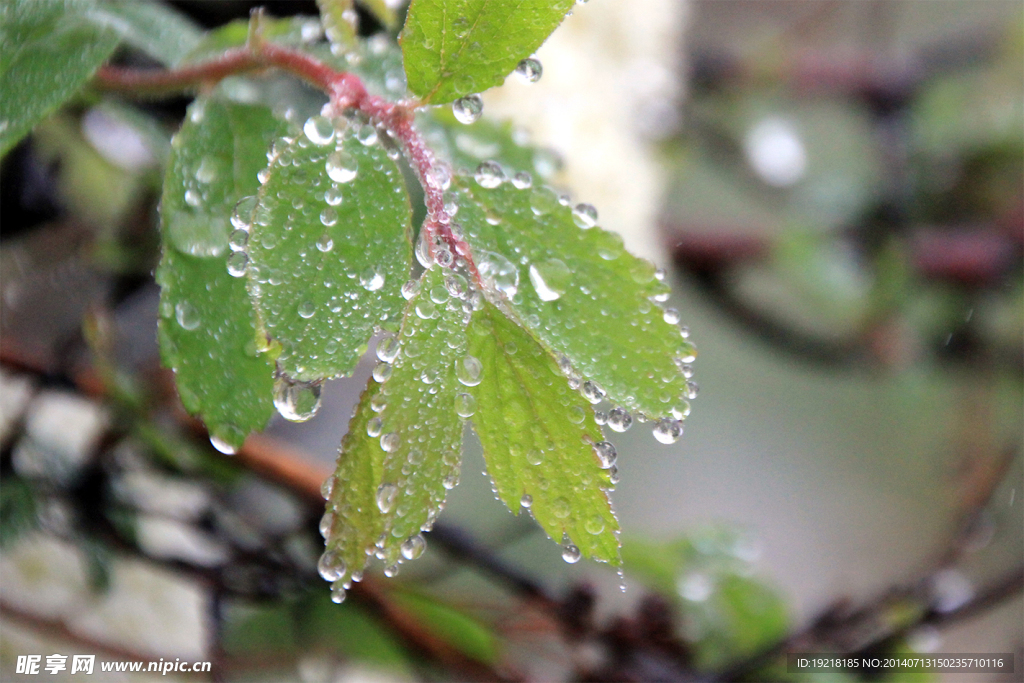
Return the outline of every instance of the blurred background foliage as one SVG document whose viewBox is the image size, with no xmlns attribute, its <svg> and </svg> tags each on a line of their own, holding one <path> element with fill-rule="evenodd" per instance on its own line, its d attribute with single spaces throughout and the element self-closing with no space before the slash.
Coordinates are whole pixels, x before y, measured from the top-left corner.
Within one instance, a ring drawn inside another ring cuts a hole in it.
<svg viewBox="0 0 1024 683">
<path fill-rule="evenodd" d="M 637 434 L 624 436 L 621 492 L 627 593 L 602 569 L 563 567 L 532 523 L 506 515 L 479 476 L 454 491 L 447 521 L 428 536 L 431 552 L 393 581 L 370 576 L 344 605 L 333 605 L 315 570 L 322 503 L 317 492 L 360 381 L 326 396 L 327 410 L 313 436 L 279 423 L 230 460 L 212 450 L 201 427 L 183 413 L 155 353 L 156 204 L 169 142 L 188 100 L 130 103 L 90 90 L 42 124 L 2 161 L 0 472 L 0 671 L 11 681 L 15 655 L 39 651 L 98 653 L 106 659 L 212 659 L 215 680 L 902 680 L 936 680 L 939 676 L 882 673 L 787 674 L 784 652 L 992 651 L 992 633 L 1021 657 L 1021 442 L 1024 341 L 1024 12 L 1019 2 L 821 2 L 698 0 L 691 4 L 685 58 L 685 105 L 644 124 L 669 179 L 657 238 L 676 267 L 676 292 L 708 359 L 701 371 L 709 403 L 699 402 L 681 447 L 698 463 L 715 457 L 705 445 L 730 430 L 754 442 L 787 429 L 816 444 L 833 418 L 814 396 L 848 413 L 849 449 L 821 455 L 826 462 L 875 469 L 850 487 L 858 501 L 857 485 L 926 472 L 891 486 L 907 495 L 883 511 L 907 509 L 887 542 L 841 535 L 816 506 L 832 489 L 795 503 L 787 496 L 815 481 L 795 458 L 766 463 L 762 452 L 738 452 L 711 475 L 652 457 Z M 248 14 L 250 2 L 180 2 L 172 3 L 198 25 L 216 26 Z M 786 404 L 779 424 L 721 423 L 761 400 Z M 825 539 L 766 547 L 803 530 L 786 504 L 804 508 Z M 1003 615 L 975 636 L 943 636 L 946 628 L 994 610 Z M 755 365 L 770 372 L 766 382 L 750 374 L 717 417 L 701 418 Z M 313 2 L 271 2 L 271 15 L 314 14 Z M 826 581 L 820 568 L 862 551 L 871 570 L 844 560 Z M 360 11 L 364 34 L 383 30 L 370 5 Z M 908 443 L 937 445 L 931 452 L 899 453 L 902 431 Z M 878 424 L 877 411 L 896 405 L 895 424 Z M 740 353 L 715 361 L 713 339 Z M 810 375 L 824 387 L 793 399 Z M 123 49 L 119 61 L 143 66 L 139 54 Z M 482 469 L 472 447 L 465 468 Z M 706 495 L 720 502 L 696 513 Z M 868 378 L 851 392 L 849 376 Z"/>
</svg>

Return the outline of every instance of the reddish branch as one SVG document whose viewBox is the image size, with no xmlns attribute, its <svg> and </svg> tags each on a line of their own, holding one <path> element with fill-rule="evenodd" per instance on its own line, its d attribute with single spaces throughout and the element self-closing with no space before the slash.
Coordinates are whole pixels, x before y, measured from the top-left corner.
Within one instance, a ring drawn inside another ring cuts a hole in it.
<svg viewBox="0 0 1024 683">
<path fill-rule="evenodd" d="M 414 125 L 416 101 L 393 102 L 368 93 L 361 79 L 355 74 L 336 70 L 306 53 L 263 41 L 253 41 L 246 46 L 227 50 L 214 59 L 198 64 L 170 70 L 139 69 L 104 66 L 97 72 L 97 82 L 104 88 L 132 94 L 163 94 L 213 85 L 226 77 L 260 69 L 277 68 L 297 76 L 329 97 L 332 109 L 339 115 L 346 110 L 359 111 L 377 125 L 383 126 L 393 138 L 399 141 L 424 190 L 427 213 L 423 226 L 432 254 L 436 254 L 435 241 L 438 236 L 447 244 L 454 257 L 462 257 L 478 286 L 481 280 L 466 243 L 450 230 L 451 217 L 445 210 L 443 177 L 448 172 L 426 144 Z"/>
</svg>

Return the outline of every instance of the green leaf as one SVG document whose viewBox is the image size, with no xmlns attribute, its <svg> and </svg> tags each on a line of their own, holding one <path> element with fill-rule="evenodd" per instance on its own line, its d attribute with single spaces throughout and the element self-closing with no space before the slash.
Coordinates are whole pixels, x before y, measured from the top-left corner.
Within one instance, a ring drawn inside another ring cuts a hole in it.
<svg viewBox="0 0 1024 683">
<path fill-rule="evenodd" d="M 452 183 L 459 207 L 456 219 L 462 226 L 478 267 L 484 273 L 491 272 L 489 296 L 496 301 L 506 301 L 524 327 L 547 348 L 565 356 L 576 372 L 600 386 L 614 403 L 656 419 L 689 411 L 683 397 L 688 387 L 676 361 L 695 355 L 693 346 L 682 338 L 679 327 L 665 322 L 659 302 L 666 300 L 670 288 L 656 277 L 655 266 L 624 251 L 620 235 L 595 227 L 583 230 L 575 224 L 573 213 L 550 188 L 516 189 L 508 182 L 489 190 L 461 176 Z"/>
<path fill-rule="evenodd" d="M 394 602 L 414 615 L 426 626 L 433 635 L 440 638 L 471 658 L 486 663 L 494 663 L 498 654 L 497 640 L 494 633 L 478 620 L 444 602 L 427 595 L 405 592 L 396 592 L 393 598 Z"/>
<path fill-rule="evenodd" d="M 502 3 L 485 0 L 412 0 L 400 40 L 405 60 L 405 69 L 410 90 L 425 103 L 440 104 L 499 85 L 521 60 L 532 55 L 560 23 L 570 8 L 575 4 L 574 0 L 525 0 L 514 3 Z"/>
<path fill-rule="evenodd" d="M 500 498 L 517 515 L 525 496 L 530 496 L 530 511 L 548 535 L 560 542 L 568 538 L 586 556 L 619 565 L 618 521 L 612 511 L 607 491 L 612 487 L 608 472 L 602 469 L 594 444 L 608 448 L 586 400 L 570 387 L 554 359 L 530 335 L 488 302 L 475 314 L 468 333 L 470 354 L 482 363 L 481 382 L 470 390 L 475 400 L 474 428 L 480 438 L 487 467 Z"/>
<path fill-rule="evenodd" d="M 352 373 L 376 328 L 395 323 L 404 303 L 400 293 L 411 266 L 411 208 L 401 173 L 380 143 L 364 144 L 358 140 L 361 127 L 346 127 L 343 118 L 333 122 L 344 130 L 336 137 L 331 120 L 316 116 L 305 125 L 306 133 L 278 141 L 255 209 L 248 251 L 251 262 L 248 282 L 262 331 L 282 347 L 278 364 L 289 378 L 306 381 Z"/>
<path fill-rule="evenodd" d="M 464 388 L 457 377 L 457 364 L 465 360 L 465 315 L 461 300 L 448 295 L 441 267 L 424 272 L 419 293 L 409 300 L 397 342 L 384 340 L 377 356 L 389 359 L 397 347 L 399 353 L 390 366 L 383 361 L 373 375 L 385 381 L 367 388 L 343 441 L 327 510 L 332 516 L 326 545 L 333 562 L 340 559 L 349 573 L 362 572 L 370 553 L 376 552 L 386 565 L 393 567 L 403 554 L 410 558 L 420 553 L 418 534 L 432 526 L 448 492 L 458 483 L 464 422 L 456 411 L 457 398 Z M 403 553 L 402 543 L 409 539 L 409 545 Z"/>
<path fill-rule="evenodd" d="M 156 59 L 166 66 L 177 66 L 187 54 L 197 48 L 203 37 L 203 31 L 186 16 L 169 6 L 150 0 L 115 0 L 103 3 L 97 10 L 101 15 L 109 18 L 110 25 L 117 29 L 128 44 Z"/>
<path fill-rule="evenodd" d="M 175 370 L 176 385 L 187 411 L 201 415 L 214 437 L 237 448 L 251 429 L 262 429 L 273 410 L 273 360 L 266 354 L 258 354 L 253 314 L 243 278 L 233 277 L 227 271 L 229 222 L 235 203 L 258 188 L 257 173 L 266 165 L 266 148 L 284 127 L 267 108 L 202 98 L 191 104 L 186 122 L 174 140 L 161 205 L 163 257 L 156 276 L 161 288 L 159 335 L 164 363 Z M 237 253 L 230 256 L 237 261 L 244 255 Z"/>
<path fill-rule="evenodd" d="M 359 0 L 359 4 L 365 8 L 379 21 L 388 29 L 394 29 L 398 22 L 398 17 L 395 9 L 392 5 L 399 5 L 402 3 L 394 3 L 393 0 Z"/>
<path fill-rule="evenodd" d="M 0 481 L 0 549 L 7 549 L 13 542 L 38 526 L 37 505 L 34 491 L 31 485 L 25 480 L 13 474 L 7 474 Z"/>
<path fill-rule="evenodd" d="M 321 16 L 321 20 L 331 44 L 340 46 L 344 49 L 353 46 L 357 41 L 357 28 L 355 24 L 355 13 L 353 0 L 317 0 L 317 5 Z"/>
<path fill-rule="evenodd" d="M 29 132 L 36 123 L 77 93 L 117 46 L 118 34 L 114 29 L 96 21 L 92 3 L 81 0 L 8 0 L 0 6 L 0 132 L 0 157 Z"/>
</svg>

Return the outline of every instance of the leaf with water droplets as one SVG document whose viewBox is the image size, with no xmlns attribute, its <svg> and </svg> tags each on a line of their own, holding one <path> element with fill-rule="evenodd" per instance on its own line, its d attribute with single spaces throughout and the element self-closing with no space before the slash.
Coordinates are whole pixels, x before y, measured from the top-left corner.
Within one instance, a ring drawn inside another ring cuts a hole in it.
<svg viewBox="0 0 1024 683">
<path fill-rule="evenodd" d="M 601 460 L 595 447 L 607 448 L 587 401 L 570 387 L 553 357 L 534 339 L 489 302 L 475 314 L 468 330 L 469 353 L 482 363 L 481 382 L 470 389 L 477 406 L 472 421 L 481 443 L 488 470 L 499 496 L 516 515 L 525 496 L 529 496 L 529 509 L 547 534 L 560 543 L 566 536 L 584 555 L 619 565 L 618 521 L 612 512 L 607 490 L 612 486 L 607 469 L 614 457 Z"/>
<path fill-rule="evenodd" d="M 230 257 L 244 252 L 229 252 L 229 219 L 238 200 L 257 191 L 256 173 L 266 164 L 266 150 L 272 140 L 283 131 L 283 124 L 266 108 L 203 98 L 190 105 L 188 117 L 173 142 L 161 206 L 163 257 L 156 276 L 161 288 L 159 336 L 163 362 L 175 371 L 175 381 L 186 409 L 203 417 L 212 435 L 236 449 L 250 431 L 262 428 L 273 411 L 273 361 L 265 354 L 257 354 L 253 311 L 243 279 L 229 274 Z"/>
<path fill-rule="evenodd" d="M 458 482 L 464 421 L 456 411 L 456 397 L 464 387 L 457 380 L 457 363 L 465 358 L 465 316 L 460 299 L 453 298 L 437 303 L 431 300 L 429 292 L 443 286 L 443 268 L 434 268 L 425 272 L 419 293 L 409 300 L 398 339 L 400 347 L 385 381 L 371 384 L 363 396 L 342 445 L 327 511 L 334 514 L 333 526 L 328 530 L 327 549 L 343 559 L 349 572 L 361 571 L 371 553 L 379 552 L 387 567 L 395 567 L 402 557 L 417 556 L 416 548 L 401 549 L 404 542 L 432 525 L 448 491 Z"/>
<path fill-rule="evenodd" d="M 667 323 L 657 302 L 668 296 L 669 287 L 655 277 L 655 266 L 626 252 L 618 235 L 595 226 L 584 230 L 574 222 L 573 213 L 549 187 L 518 189 L 508 182 L 489 190 L 471 179 L 460 177 L 453 182 L 459 207 L 456 219 L 461 225 L 482 274 L 501 272 L 501 278 L 493 278 L 488 296 L 507 301 L 518 319 L 545 347 L 565 356 L 574 370 L 601 386 L 611 401 L 654 418 L 666 417 L 682 402 L 687 382 L 674 359 L 692 356 L 692 346 L 681 336 L 680 327 Z"/>
<path fill-rule="evenodd" d="M 425 103 L 442 104 L 472 93 L 481 92 L 502 83 L 503 79 L 515 69 L 521 60 L 531 55 L 561 22 L 576 0 L 524 0 L 514 3 L 496 3 L 485 0 L 412 0 L 400 40 L 405 60 L 405 68 L 410 90 Z"/>
<path fill-rule="evenodd" d="M 116 31 L 93 14 L 94 3 L 83 0 L 14 0 L 0 3 L 0 136 L 0 156 L 4 155 L 39 121 L 78 92 L 95 71 L 110 56 L 120 39 Z"/>
<path fill-rule="evenodd" d="M 203 31 L 185 15 L 168 5 L 151 0 L 135 0 L 130 2 L 120 1 L 106 2 L 97 7 L 97 14 L 106 19 L 121 33 L 125 42 L 168 66 L 175 66 L 183 60 L 185 56 L 198 47 L 203 38 Z"/>
<path fill-rule="evenodd" d="M 303 381 L 348 374 L 353 370 L 375 329 L 383 325 L 396 324 L 405 302 L 400 292 L 411 268 L 411 207 L 401 173 L 380 144 L 365 144 L 359 140 L 354 126 L 317 116 L 306 122 L 300 135 L 279 140 L 251 219 L 251 234 L 247 249 L 249 258 L 248 283 L 262 330 L 282 348 L 278 363 L 287 376 Z"/>
</svg>

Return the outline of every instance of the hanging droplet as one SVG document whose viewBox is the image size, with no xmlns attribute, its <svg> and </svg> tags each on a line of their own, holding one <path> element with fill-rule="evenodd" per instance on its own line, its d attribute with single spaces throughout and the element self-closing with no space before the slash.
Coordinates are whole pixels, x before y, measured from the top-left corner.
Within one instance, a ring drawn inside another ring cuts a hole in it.
<svg viewBox="0 0 1024 683">
<path fill-rule="evenodd" d="M 515 74 L 525 83 L 531 84 L 536 82 L 541 78 L 543 70 L 541 62 L 534 58 L 528 58 L 520 61 L 515 70 Z"/>
<path fill-rule="evenodd" d="M 309 382 L 297 381 L 282 375 L 275 379 L 275 387 L 274 404 L 277 410 L 285 419 L 295 422 L 304 422 L 313 417 L 319 409 L 321 404 L 321 398 L 322 380 Z"/>
<path fill-rule="evenodd" d="M 665 322 L 674 325 L 679 323 L 680 317 L 679 311 L 675 308 L 670 308 L 665 309 L 663 313 L 663 318 Z"/>
<path fill-rule="evenodd" d="M 401 438 L 396 432 L 391 432 L 380 436 L 380 442 L 381 448 L 386 452 L 391 453 L 397 451 L 401 443 Z"/>
<path fill-rule="evenodd" d="M 219 452 L 226 455 L 234 455 L 237 451 L 236 447 L 225 440 L 215 435 L 210 435 L 210 444 Z"/>
<path fill-rule="evenodd" d="M 572 211 L 573 220 L 577 226 L 583 229 L 589 229 L 595 226 L 598 220 L 598 214 L 596 209 L 593 205 L 586 203 L 580 203 L 575 206 Z"/>
<path fill-rule="evenodd" d="M 522 508 L 530 509 L 533 503 L 533 497 L 529 494 L 524 494 L 521 498 L 520 503 Z"/>
<path fill-rule="evenodd" d="M 389 513 L 392 509 L 396 501 L 398 493 L 398 489 L 396 485 L 391 483 L 383 483 L 378 488 L 376 495 L 376 499 L 377 505 L 380 511 L 385 514 Z"/>
<path fill-rule="evenodd" d="M 392 373 L 392 364 L 385 362 L 380 362 L 375 367 L 372 374 L 374 380 L 379 383 L 382 383 L 389 379 Z"/>
<path fill-rule="evenodd" d="M 201 320 L 198 310 L 188 301 L 180 301 L 175 307 L 175 316 L 177 321 L 182 328 L 188 331 L 194 331 L 199 327 Z"/>
<path fill-rule="evenodd" d="M 319 146 L 323 146 L 330 143 L 334 140 L 335 132 L 334 125 L 332 121 L 326 117 L 317 115 L 307 119 L 303 126 L 303 132 L 310 141 Z"/>
<path fill-rule="evenodd" d="M 407 560 L 414 560 L 420 557 L 426 549 L 426 542 L 422 535 L 415 535 L 405 540 L 400 547 L 400 551 L 403 557 Z"/>
<path fill-rule="evenodd" d="M 347 568 L 345 562 L 338 553 L 328 550 L 323 553 L 319 559 L 317 568 L 320 575 L 324 580 L 332 582 L 342 579 L 346 572 Z"/>
<path fill-rule="evenodd" d="M 684 429 L 681 421 L 673 419 L 665 418 L 657 422 L 653 430 L 654 437 L 662 444 L 671 444 L 676 442 L 682 436 Z"/>
<path fill-rule="evenodd" d="M 594 452 L 599 461 L 601 469 L 607 469 L 613 466 L 617 458 L 617 453 L 614 445 L 606 441 L 602 441 L 594 444 Z"/>
<path fill-rule="evenodd" d="M 677 356 L 676 361 L 679 365 L 692 363 L 696 360 L 697 354 L 696 346 L 691 342 L 687 341 L 683 341 L 677 351 Z"/>
<path fill-rule="evenodd" d="M 470 355 L 466 355 L 456 361 L 456 372 L 457 378 L 463 385 L 471 387 L 480 384 L 482 371 L 482 364 L 478 359 Z"/>
<path fill-rule="evenodd" d="M 399 574 L 400 568 L 398 564 L 393 564 L 385 567 L 383 572 L 386 578 L 393 578 Z"/>
<path fill-rule="evenodd" d="M 563 545 L 562 554 L 562 559 L 569 564 L 576 564 L 581 558 L 581 552 L 577 546 L 571 543 L 566 541 Z"/>
<path fill-rule="evenodd" d="M 240 277 L 244 276 L 248 268 L 249 262 L 249 258 L 245 252 L 241 251 L 235 251 L 228 256 L 226 260 L 228 273 L 234 277 Z"/>
<path fill-rule="evenodd" d="M 460 123 L 467 124 L 472 124 L 482 116 L 483 106 L 482 97 L 478 94 L 472 94 L 458 99 L 453 103 L 452 108 L 454 116 Z"/>
<path fill-rule="evenodd" d="M 367 433 L 369 437 L 374 438 L 378 437 L 382 433 L 383 427 L 383 420 L 379 417 L 373 417 L 367 421 Z"/>
<path fill-rule="evenodd" d="M 330 512 L 325 512 L 322 516 L 319 525 L 319 531 L 321 536 L 325 539 L 327 539 L 333 526 L 334 514 Z"/>
<path fill-rule="evenodd" d="M 521 171 L 514 174 L 511 181 L 513 185 L 516 189 L 529 189 L 532 185 L 532 178 L 531 174 L 525 171 Z"/>
<path fill-rule="evenodd" d="M 699 391 L 699 385 L 695 382 L 691 381 L 687 381 L 685 395 L 687 399 L 692 400 L 696 399 L 698 395 Z"/>
<path fill-rule="evenodd" d="M 487 189 L 493 189 L 498 187 L 505 181 L 505 175 L 503 170 L 497 162 L 493 161 L 485 161 L 480 164 L 475 171 L 474 178 L 479 185 Z"/>
<path fill-rule="evenodd" d="M 332 585 L 331 592 L 331 598 L 332 602 L 339 604 L 343 603 L 348 595 L 345 586 L 339 581 L 336 585 Z"/>
<path fill-rule="evenodd" d="M 612 485 L 617 485 L 620 480 L 620 475 L 617 466 L 612 466 L 608 471 L 609 476 L 609 480 Z"/>
<path fill-rule="evenodd" d="M 230 249 L 233 251 L 242 251 L 247 247 L 249 236 L 249 231 L 246 229 L 235 229 L 229 236 L 228 244 Z"/>
<path fill-rule="evenodd" d="M 607 424 L 612 430 L 620 433 L 628 430 L 633 425 L 633 416 L 623 408 L 617 407 L 611 410 L 608 415 Z"/>
<path fill-rule="evenodd" d="M 564 262 L 558 259 L 549 259 L 544 261 L 532 264 L 529 269 L 529 277 L 535 291 L 540 299 L 545 302 L 557 300 L 567 291 L 572 280 L 572 272 Z"/>
<path fill-rule="evenodd" d="M 329 500 L 333 492 L 334 487 L 335 483 L 335 478 L 333 475 L 326 478 L 321 487 L 321 495 L 325 500 Z"/>
<path fill-rule="evenodd" d="M 336 182 L 345 183 L 352 181 L 357 176 L 358 168 L 358 162 L 354 156 L 343 150 L 337 150 L 329 155 L 326 162 L 325 167 L 329 177 Z"/>
<path fill-rule="evenodd" d="M 694 370 L 693 365 L 684 363 L 679 366 L 679 368 L 683 376 L 688 379 L 692 378 L 694 374 Z"/>
<path fill-rule="evenodd" d="M 467 393 L 459 393 L 455 399 L 455 403 L 456 413 L 463 418 L 468 418 L 474 415 L 476 407 L 476 403 L 474 397 Z"/>
<path fill-rule="evenodd" d="M 234 228 L 248 231 L 251 227 L 251 219 L 257 203 L 257 196 L 247 196 L 240 199 L 235 205 L 230 220 L 231 223 Z"/>
<path fill-rule="evenodd" d="M 378 344 L 376 350 L 376 354 L 379 360 L 386 363 L 391 363 L 396 359 L 402 346 L 396 337 L 384 337 Z"/>
<path fill-rule="evenodd" d="M 592 404 L 600 403 L 606 395 L 605 390 L 597 383 L 589 380 L 583 383 L 582 390 L 583 396 Z"/>
</svg>

